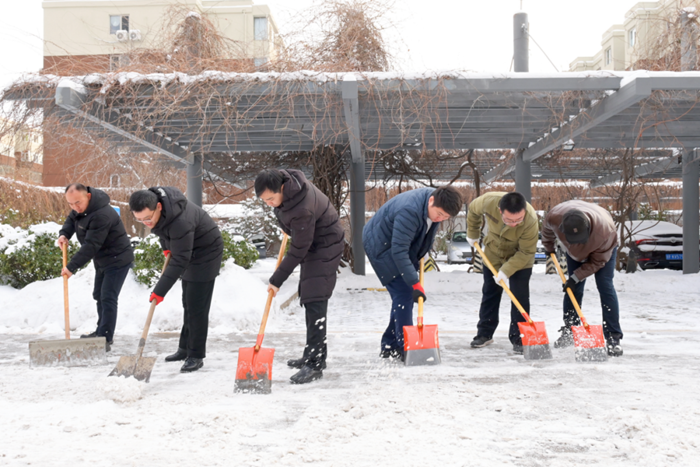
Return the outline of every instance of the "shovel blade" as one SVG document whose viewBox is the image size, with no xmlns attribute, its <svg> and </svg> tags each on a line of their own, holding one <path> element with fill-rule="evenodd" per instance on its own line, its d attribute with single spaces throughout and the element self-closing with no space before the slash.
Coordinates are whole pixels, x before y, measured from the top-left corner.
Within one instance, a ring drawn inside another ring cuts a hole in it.
<svg viewBox="0 0 700 467">
<path fill-rule="evenodd" d="M 575 358 L 577 362 L 605 362 L 608 358 L 605 340 L 602 325 L 590 325 L 588 330 L 583 326 L 572 326 L 572 330 L 575 348 Z"/>
<path fill-rule="evenodd" d="M 441 363 L 439 348 L 438 325 L 423 325 L 422 327 L 416 326 L 404 326 L 403 330 L 404 334 L 404 340 L 405 366 L 431 365 L 436 365 Z"/>
<path fill-rule="evenodd" d="M 238 393 L 267 394 L 271 394 L 271 374 L 274 355 L 274 349 L 268 348 L 261 348 L 256 352 L 254 347 L 248 348 L 239 348 L 238 362 L 236 376 L 234 392 Z"/>
<path fill-rule="evenodd" d="M 533 322 L 532 324 L 525 322 L 519 322 L 518 326 L 522 337 L 523 353 L 525 360 L 534 360 L 551 359 L 552 355 L 546 328 L 544 322 Z"/>
<path fill-rule="evenodd" d="M 95 337 L 97 338 L 52 340 L 35 341 L 29 342 L 30 364 L 31 367 L 40 366 L 86 366 L 107 363 L 104 337 Z"/>
<path fill-rule="evenodd" d="M 116 366 L 108 376 L 115 376 L 134 377 L 137 381 L 149 382 L 151 373 L 156 361 L 156 357 L 143 357 L 139 358 L 136 356 L 121 356 Z"/>
</svg>

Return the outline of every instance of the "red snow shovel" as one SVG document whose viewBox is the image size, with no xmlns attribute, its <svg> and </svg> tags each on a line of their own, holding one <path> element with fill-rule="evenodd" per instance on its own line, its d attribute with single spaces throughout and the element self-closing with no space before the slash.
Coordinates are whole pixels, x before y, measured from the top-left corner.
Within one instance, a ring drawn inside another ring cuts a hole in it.
<svg viewBox="0 0 700 467">
<path fill-rule="evenodd" d="M 423 325 L 423 314 L 424 302 L 422 297 L 418 299 L 418 314 L 416 326 L 403 326 L 404 340 L 405 366 L 432 365 L 441 364 L 439 348 L 438 332 L 437 325 Z M 420 262 L 420 267 L 419 278 L 421 286 L 423 286 L 424 280 L 424 259 L 422 258 Z"/>
<path fill-rule="evenodd" d="M 571 289 L 567 287 L 567 292 L 574 307 L 583 325 L 581 326 L 571 326 L 573 336 L 575 349 L 575 358 L 577 362 L 602 362 L 607 361 L 607 352 L 602 325 L 589 325 L 583 314 L 579 305 Z M 554 252 L 551 256 L 561 279 L 565 285 L 566 279 Z"/>
<path fill-rule="evenodd" d="M 149 382 L 151 373 L 157 357 L 142 357 L 143 350 L 157 303 L 155 298 L 151 304 L 143 332 L 138 344 L 136 355 L 132 356 L 121 356 L 116 366 L 108 376 L 122 376 L 127 377 L 132 376 L 139 381 Z M 171 258 L 170 252 L 166 258 L 162 271 L 162 275 L 165 271 Z"/>
<path fill-rule="evenodd" d="M 524 358 L 527 360 L 534 360 L 551 359 L 552 355 L 544 322 L 534 322 L 527 313 L 505 283 L 505 281 L 501 281 L 501 285 L 518 309 L 527 322 L 518 324 L 522 339 L 523 351 Z M 482 257 L 483 261 L 491 271 L 495 277 L 498 273 L 488 259 L 478 243 L 475 243 L 474 247 Z"/>
<path fill-rule="evenodd" d="M 248 348 L 239 348 L 238 361 L 234 392 L 238 392 L 256 394 L 267 394 L 271 393 L 271 375 L 274 353 L 274 349 L 261 347 L 268 317 L 274 295 L 273 291 L 270 291 L 266 303 L 262 321 L 255 346 Z M 288 235 L 284 234 L 276 265 L 275 270 L 279 267 L 284 255 L 288 239 Z"/>
</svg>

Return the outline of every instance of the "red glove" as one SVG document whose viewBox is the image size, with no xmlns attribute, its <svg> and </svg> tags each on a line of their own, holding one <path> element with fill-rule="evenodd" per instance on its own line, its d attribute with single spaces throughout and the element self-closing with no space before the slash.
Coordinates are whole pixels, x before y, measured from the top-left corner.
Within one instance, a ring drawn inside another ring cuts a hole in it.
<svg viewBox="0 0 700 467">
<path fill-rule="evenodd" d="M 423 286 L 422 286 L 420 282 L 413 285 L 413 299 L 416 304 L 418 301 L 418 299 L 422 297 L 424 302 L 427 300 Z"/>
<path fill-rule="evenodd" d="M 156 300 L 157 304 L 156 302 L 157 305 L 161 303 L 164 299 L 165 298 L 160 296 L 153 293 L 152 293 L 150 297 L 149 302 L 151 302 L 154 300 Z"/>
<path fill-rule="evenodd" d="M 164 250 L 163 252 L 165 257 L 166 257 L 170 254 L 170 250 Z"/>
</svg>

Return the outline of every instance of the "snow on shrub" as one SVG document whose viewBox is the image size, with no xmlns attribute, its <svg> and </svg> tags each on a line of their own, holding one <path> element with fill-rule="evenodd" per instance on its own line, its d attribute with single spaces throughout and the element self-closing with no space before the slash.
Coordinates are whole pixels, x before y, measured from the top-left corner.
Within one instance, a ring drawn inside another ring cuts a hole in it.
<svg viewBox="0 0 700 467">
<path fill-rule="evenodd" d="M 14 228 L 4 224 L 0 224 L 0 284 L 7 285 L 20 289 L 33 282 L 59 277 L 62 269 L 62 252 L 55 244 L 60 226 L 54 223 L 32 225 L 29 229 Z M 69 258 L 78 251 L 80 245 L 75 241 L 70 241 L 68 254 Z"/>
</svg>

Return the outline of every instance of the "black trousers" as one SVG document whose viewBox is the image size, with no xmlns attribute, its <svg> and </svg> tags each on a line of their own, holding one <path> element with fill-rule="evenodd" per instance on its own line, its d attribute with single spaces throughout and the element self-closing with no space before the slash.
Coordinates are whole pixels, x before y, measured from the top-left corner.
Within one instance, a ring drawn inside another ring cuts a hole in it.
<svg viewBox="0 0 700 467">
<path fill-rule="evenodd" d="M 206 354 L 206 343 L 208 331 L 208 320 L 211 303 L 215 281 L 215 279 L 207 282 L 194 282 L 182 280 L 182 299 L 184 311 L 183 325 L 179 342 L 179 348 L 186 351 L 188 357 L 197 358 L 205 358 Z"/>
<path fill-rule="evenodd" d="M 482 299 L 479 314 L 479 321 L 477 327 L 479 336 L 491 338 L 499 323 L 499 310 L 503 289 L 494 281 L 492 272 L 487 268 L 483 268 L 484 283 L 482 290 Z M 526 312 L 530 314 L 529 283 L 533 268 L 528 268 L 517 271 L 509 279 L 509 288 Z M 526 321 L 515 305 L 511 303 L 511 318 L 509 332 L 509 338 L 512 344 L 522 345 L 522 341 L 517 323 Z"/>
<path fill-rule="evenodd" d="M 98 318 L 96 330 L 98 336 L 104 336 L 108 342 L 112 342 L 117 321 L 118 303 L 118 298 L 122 287 L 129 270 L 134 264 L 130 264 L 125 266 L 114 268 L 109 268 L 102 270 L 96 270 L 93 293 L 93 297 L 96 301 Z"/>
<path fill-rule="evenodd" d="M 328 300 L 323 300 L 304 304 L 306 311 L 306 325 L 307 331 L 306 344 L 303 357 L 307 366 L 320 370 L 327 357 L 327 341 L 326 337 L 327 331 L 327 312 Z"/>
</svg>

